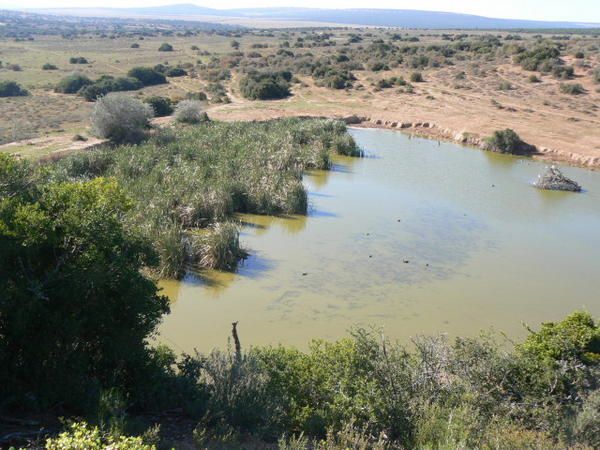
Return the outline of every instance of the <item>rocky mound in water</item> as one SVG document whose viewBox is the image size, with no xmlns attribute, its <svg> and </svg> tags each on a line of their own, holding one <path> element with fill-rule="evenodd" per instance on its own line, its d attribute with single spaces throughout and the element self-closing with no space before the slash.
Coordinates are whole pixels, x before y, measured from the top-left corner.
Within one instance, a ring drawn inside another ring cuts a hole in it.
<svg viewBox="0 0 600 450">
<path fill-rule="evenodd" d="M 557 190 L 579 192 L 582 190 L 581 186 L 576 182 L 563 175 L 561 171 L 554 166 L 547 167 L 547 171 L 542 175 L 538 175 L 538 179 L 534 184 L 537 188 L 549 190 Z"/>
</svg>

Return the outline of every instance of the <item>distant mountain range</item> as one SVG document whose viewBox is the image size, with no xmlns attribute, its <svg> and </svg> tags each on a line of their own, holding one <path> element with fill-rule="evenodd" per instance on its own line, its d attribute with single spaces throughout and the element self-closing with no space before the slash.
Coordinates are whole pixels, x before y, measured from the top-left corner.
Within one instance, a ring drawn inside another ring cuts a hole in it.
<svg viewBox="0 0 600 450">
<path fill-rule="evenodd" d="M 176 4 L 154 7 L 130 8 L 81 8 L 59 9 L 37 9 L 36 12 L 75 15 L 121 16 L 123 17 L 132 16 L 163 19 L 170 17 L 185 18 L 192 20 L 200 15 L 204 20 L 208 17 L 223 18 L 266 19 L 276 21 L 295 21 L 347 25 L 358 25 L 409 28 L 448 29 L 511 29 L 534 28 L 583 28 L 600 27 L 600 24 L 588 23 L 540 21 L 512 19 L 503 19 L 455 13 L 392 9 L 326 9 L 304 8 L 262 8 L 218 9 L 208 8 L 192 4 Z"/>
</svg>

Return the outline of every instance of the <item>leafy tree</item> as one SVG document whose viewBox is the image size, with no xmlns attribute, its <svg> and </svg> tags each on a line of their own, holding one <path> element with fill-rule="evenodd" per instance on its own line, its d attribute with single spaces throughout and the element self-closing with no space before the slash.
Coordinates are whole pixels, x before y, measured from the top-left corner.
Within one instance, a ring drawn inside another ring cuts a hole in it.
<svg viewBox="0 0 600 450">
<path fill-rule="evenodd" d="M 156 264 L 156 256 L 147 242 L 123 226 L 123 220 L 131 204 L 114 180 L 101 178 L 82 183 L 71 182 L 42 185 L 32 183 L 27 166 L 5 155 L 0 155 L 0 296 L 0 396 L 3 407 L 41 407 L 60 402 L 66 407 L 80 409 L 94 400 L 101 388 L 108 386 L 126 386 L 142 375 L 148 357 L 147 338 L 153 334 L 163 314 L 168 311 L 167 299 L 159 295 L 156 285 L 141 273 L 141 267 Z"/>
</svg>

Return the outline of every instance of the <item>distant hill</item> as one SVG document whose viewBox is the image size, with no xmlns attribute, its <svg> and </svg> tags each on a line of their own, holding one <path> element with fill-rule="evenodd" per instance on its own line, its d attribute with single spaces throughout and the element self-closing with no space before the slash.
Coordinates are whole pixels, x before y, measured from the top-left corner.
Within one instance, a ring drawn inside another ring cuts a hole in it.
<svg viewBox="0 0 600 450">
<path fill-rule="evenodd" d="M 96 15 L 114 16 L 138 16 L 163 18 L 176 16 L 180 18 L 186 17 L 194 21 L 194 16 L 228 18 L 250 18 L 288 21 L 316 22 L 328 23 L 409 28 L 450 29 L 488 29 L 553 28 L 581 28 L 600 27 L 600 24 L 503 19 L 455 13 L 392 9 L 326 9 L 304 8 L 260 8 L 220 9 L 208 8 L 192 4 L 176 4 L 154 7 L 130 8 L 85 8 L 36 10 L 46 13 L 66 14 L 77 15 L 77 13 L 88 16 L 92 13 Z"/>
</svg>

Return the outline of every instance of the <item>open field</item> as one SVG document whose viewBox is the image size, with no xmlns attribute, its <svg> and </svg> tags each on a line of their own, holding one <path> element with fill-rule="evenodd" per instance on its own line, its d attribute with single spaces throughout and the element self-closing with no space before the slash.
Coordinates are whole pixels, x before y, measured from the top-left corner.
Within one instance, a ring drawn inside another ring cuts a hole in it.
<svg viewBox="0 0 600 450">
<path fill-rule="evenodd" d="M 431 127 L 424 133 L 438 138 L 453 139 L 458 136 L 484 137 L 499 129 L 513 128 L 528 142 L 535 145 L 550 158 L 590 166 L 600 166 L 600 85 L 592 77 L 599 64 L 599 37 L 593 34 L 535 35 L 524 33 L 517 36 L 504 32 L 469 32 L 413 31 L 400 33 L 382 29 L 296 29 L 263 31 L 243 30 L 217 33 L 200 31 L 175 33 L 149 24 L 147 32 L 129 32 L 63 37 L 59 35 L 36 35 L 34 40 L 3 39 L 0 44 L 0 80 L 14 80 L 30 91 L 30 96 L 3 99 L 0 105 L 0 142 L 5 143 L 46 135 L 65 136 L 66 143 L 74 133 L 85 133 L 92 104 L 75 95 L 56 94 L 52 89 L 62 77 L 76 71 L 93 79 L 103 75 L 124 76 L 131 67 L 161 64 L 186 68 L 188 75 L 170 79 L 168 84 L 148 87 L 130 94 L 141 98 L 151 95 L 167 96 L 176 102 L 191 93 L 206 92 L 211 99 L 209 83 L 218 83 L 228 94 L 227 104 L 210 102 L 211 115 L 222 120 L 244 120 L 296 115 L 336 116 L 355 115 L 370 119 L 375 124 L 385 125 L 429 123 Z M 248 101 L 239 93 L 238 81 L 247 71 L 256 70 L 290 70 L 295 78 L 291 96 L 281 100 Z M 540 46 L 554 46 L 560 50 L 559 64 L 575 70 L 569 80 L 538 71 L 527 71 L 514 61 L 515 55 Z M 350 72 L 355 80 L 344 89 L 333 89 L 312 73 L 317 65 Z M 415 70 L 422 73 L 424 80 L 406 87 L 378 85 L 381 81 L 401 77 L 407 81 Z M 561 92 L 561 84 L 581 84 L 585 91 L 577 96 Z M 69 57 L 84 56 L 89 64 L 69 64 Z M 171 43 L 173 52 L 159 52 L 157 48 L 164 42 Z M 58 70 L 41 70 L 44 63 L 54 64 Z M 376 60 L 382 62 L 382 67 L 375 67 Z M 14 145 L 1 150 L 14 151 Z M 529 80 L 534 75 L 540 82 Z"/>
</svg>

